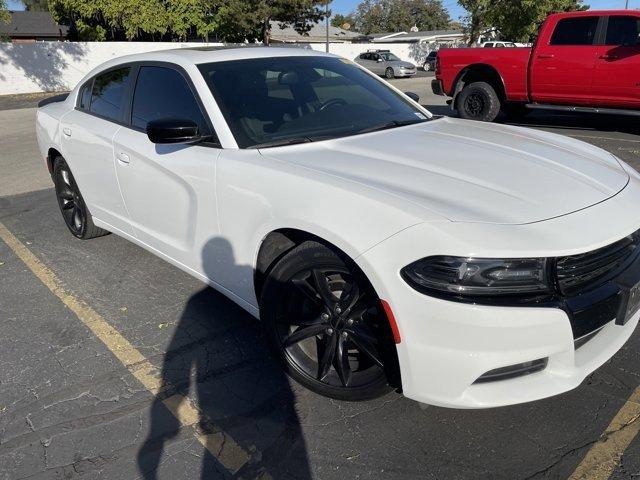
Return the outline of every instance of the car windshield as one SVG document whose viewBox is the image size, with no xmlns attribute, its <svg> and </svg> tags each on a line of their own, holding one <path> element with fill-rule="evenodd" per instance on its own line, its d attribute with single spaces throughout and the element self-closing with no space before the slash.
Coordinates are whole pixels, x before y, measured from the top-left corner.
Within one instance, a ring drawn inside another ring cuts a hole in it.
<svg viewBox="0 0 640 480">
<path fill-rule="evenodd" d="M 409 101 L 349 60 L 322 56 L 298 56 L 239 60 L 202 64 L 198 66 L 214 96 L 240 148 L 265 147 L 327 139 L 347 136 L 427 121 L 429 117 Z"/>
<path fill-rule="evenodd" d="M 380 53 L 380 57 L 385 61 L 399 61 L 400 59 L 392 53 Z"/>
</svg>

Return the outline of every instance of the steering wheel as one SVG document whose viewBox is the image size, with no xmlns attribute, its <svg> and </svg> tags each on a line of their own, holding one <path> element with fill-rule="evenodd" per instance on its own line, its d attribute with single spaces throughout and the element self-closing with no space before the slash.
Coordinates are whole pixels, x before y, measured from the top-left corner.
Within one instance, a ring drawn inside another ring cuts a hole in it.
<svg viewBox="0 0 640 480">
<path fill-rule="evenodd" d="M 319 111 L 322 111 L 330 107 L 334 106 L 343 105 L 347 105 L 347 101 L 341 98 L 335 98 L 328 100 L 322 104 L 319 108 Z"/>
</svg>

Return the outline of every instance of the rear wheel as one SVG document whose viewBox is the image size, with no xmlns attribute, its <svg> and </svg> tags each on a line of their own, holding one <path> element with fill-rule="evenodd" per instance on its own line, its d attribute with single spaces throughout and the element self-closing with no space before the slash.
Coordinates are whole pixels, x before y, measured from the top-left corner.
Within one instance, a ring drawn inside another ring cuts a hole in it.
<svg viewBox="0 0 640 480">
<path fill-rule="evenodd" d="M 389 67 L 385 70 L 385 76 L 387 79 L 391 79 L 395 78 L 395 74 L 394 73 L 393 68 Z"/>
<path fill-rule="evenodd" d="M 325 246 L 315 242 L 305 242 L 284 256 L 274 267 L 266 280 L 261 298 L 261 315 L 266 332 L 287 373 L 293 378 L 314 392 L 333 398 L 353 401 L 375 398 L 390 391 L 387 373 L 397 368 L 397 356 L 388 324 L 380 306 L 380 302 L 372 287 L 355 266 L 350 265 L 337 254 Z"/>
<path fill-rule="evenodd" d="M 86 239 L 94 238 L 108 234 L 109 232 L 94 225 L 91 215 L 84 201 L 69 167 L 63 157 L 59 156 L 54 160 L 54 165 L 53 178 L 59 207 L 66 225 L 72 234 L 77 238 Z"/>
<path fill-rule="evenodd" d="M 491 122 L 495 120 L 500 112 L 501 105 L 497 94 L 494 88 L 486 82 L 475 82 L 465 86 L 458 96 L 456 103 L 458 112 L 461 118 L 482 121 Z"/>
<path fill-rule="evenodd" d="M 428 72 L 431 71 L 431 64 L 429 62 L 425 62 L 423 66 L 424 70 L 424 71 Z"/>
</svg>

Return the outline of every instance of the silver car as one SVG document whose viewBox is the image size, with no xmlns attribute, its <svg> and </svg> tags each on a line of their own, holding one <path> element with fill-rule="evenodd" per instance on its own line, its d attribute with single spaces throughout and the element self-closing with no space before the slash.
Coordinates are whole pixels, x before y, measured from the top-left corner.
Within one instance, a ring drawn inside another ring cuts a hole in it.
<svg viewBox="0 0 640 480">
<path fill-rule="evenodd" d="M 417 71 L 416 66 L 411 63 L 403 61 L 388 50 L 371 50 L 361 54 L 355 60 L 356 63 L 379 75 L 383 75 L 389 79 L 400 77 L 406 77 L 415 75 Z"/>
</svg>

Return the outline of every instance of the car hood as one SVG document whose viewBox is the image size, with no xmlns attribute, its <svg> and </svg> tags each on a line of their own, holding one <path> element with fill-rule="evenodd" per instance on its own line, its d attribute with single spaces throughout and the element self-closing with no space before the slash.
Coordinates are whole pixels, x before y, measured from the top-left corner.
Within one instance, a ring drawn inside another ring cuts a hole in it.
<svg viewBox="0 0 640 480">
<path fill-rule="evenodd" d="M 372 188 L 375 195 L 390 194 L 425 209 L 425 218 L 433 218 L 433 212 L 452 221 L 509 224 L 531 223 L 571 213 L 606 200 L 622 190 L 630 178 L 613 155 L 589 144 L 566 137 L 535 130 L 446 118 L 414 125 L 327 141 L 263 150 L 262 154 Z"/>
</svg>

